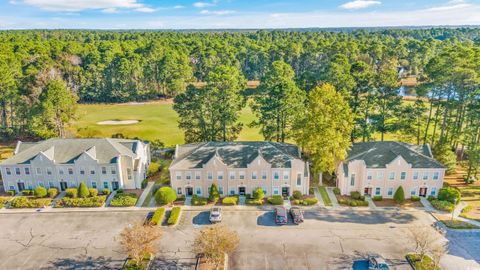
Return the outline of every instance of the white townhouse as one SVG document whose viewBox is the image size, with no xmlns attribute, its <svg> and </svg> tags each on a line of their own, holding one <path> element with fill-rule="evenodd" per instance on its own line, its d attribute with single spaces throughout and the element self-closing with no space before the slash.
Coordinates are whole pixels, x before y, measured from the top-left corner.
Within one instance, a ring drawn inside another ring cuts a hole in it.
<svg viewBox="0 0 480 270">
<path fill-rule="evenodd" d="M 171 187 L 180 195 L 192 196 L 196 195 L 205 197 L 209 195 L 209 190 L 212 183 L 216 184 L 221 196 L 251 194 L 255 188 L 261 187 L 267 196 L 276 195 L 290 196 L 296 189 L 303 194 L 308 194 L 309 188 L 309 169 L 308 163 L 302 160 L 300 151 L 297 146 L 290 144 L 270 142 L 206 142 L 193 144 L 177 145 L 173 162 L 170 167 Z"/>
<path fill-rule="evenodd" d="M 343 195 L 350 194 L 351 191 L 358 191 L 365 195 L 374 196 L 382 196 L 385 198 L 392 198 L 396 190 L 399 186 L 403 187 L 406 199 L 412 196 L 420 196 L 425 197 L 432 196 L 436 197 L 440 188 L 442 188 L 446 167 L 434 159 L 429 145 L 412 145 L 400 142 L 385 141 L 383 142 L 372 142 L 354 143 L 350 151 L 346 160 L 339 165 L 336 171 L 337 181 L 337 186 Z"/>
<path fill-rule="evenodd" d="M 116 190 L 120 188 L 129 189 L 136 189 L 141 188 L 141 182 L 146 178 L 146 174 L 150 160 L 150 151 L 148 143 L 138 140 L 102 138 L 84 139 L 66 139 L 55 138 L 37 142 L 18 142 L 13 156 L 9 158 L 0 164 L 0 169 L 5 191 L 12 190 L 19 192 L 25 189 L 33 189 L 39 185 L 47 188 L 54 187 L 64 190 L 71 187 L 78 187 L 80 182 L 84 182 L 91 188 Z"/>
</svg>

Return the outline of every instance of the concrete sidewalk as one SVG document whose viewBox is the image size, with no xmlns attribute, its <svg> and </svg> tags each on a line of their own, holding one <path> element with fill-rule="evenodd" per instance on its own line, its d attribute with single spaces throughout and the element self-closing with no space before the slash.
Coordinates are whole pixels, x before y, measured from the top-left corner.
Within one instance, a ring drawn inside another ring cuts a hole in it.
<svg viewBox="0 0 480 270">
<path fill-rule="evenodd" d="M 326 207 L 326 206 L 320 193 L 317 186 L 316 188 L 315 186 L 314 190 L 314 194 L 318 201 L 318 203 L 320 206 L 321 207 Z"/>
<path fill-rule="evenodd" d="M 332 201 L 332 206 L 334 209 L 339 207 L 339 204 L 335 195 L 333 191 L 333 187 L 328 187 L 326 188 L 329 198 L 330 196 L 331 203 Z"/>
<path fill-rule="evenodd" d="M 141 207 L 146 198 L 151 191 L 152 187 L 153 189 L 154 182 L 150 181 L 147 185 L 137 202 L 136 205 L 136 207 Z"/>
</svg>

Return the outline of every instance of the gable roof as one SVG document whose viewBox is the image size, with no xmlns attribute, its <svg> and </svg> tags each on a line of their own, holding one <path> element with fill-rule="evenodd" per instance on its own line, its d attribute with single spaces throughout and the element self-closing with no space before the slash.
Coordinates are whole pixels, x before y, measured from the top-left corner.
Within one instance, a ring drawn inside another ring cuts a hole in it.
<svg viewBox="0 0 480 270">
<path fill-rule="evenodd" d="M 384 141 L 382 142 L 370 142 L 354 143 L 351 149 L 348 153 L 348 156 L 346 162 L 357 160 L 363 160 L 365 163 L 367 168 L 384 168 L 396 158 L 400 156 L 408 163 L 412 165 L 412 168 L 444 168 L 446 167 L 434 159 L 431 152 L 428 144 L 423 146 L 415 145 L 411 145 L 406 143 L 389 141 Z"/>
<path fill-rule="evenodd" d="M 136 140 L 116 139 L 107 138 L 89 139 L 69 139 L 53 138 L 47 140 L 34 143 L 30 142 L 19 142 L 17 146 L 17 153 L 3 162 L 2 165 L 27 164 L 34 158 L 41 153 L 47 156 L 57 164 L 64 164 L 73 163 L 78 157 L 84 153 L 88 153 L 93 158 L 102 164 L 109 163 L 116 163 L 116 158 L 121 155 L 129 156 L 133 158 L 137 158 L 136 151 L 137 145 L 140 141 Z"/>
<path fill-rule="evenodd" d="M 274 168 L 291 168 L 291 160 L 296 159 L 301 159 L 300 153 L 297 146 L 283 143 L 267 142 L 209 142 L 193 144 L 179 145 L 176 147 L 175 159 L 170 167 L 177 169 L 188 169 L 201 168 L 216 155 L 223 163 L 232 168 L 245 168 L 260 155 L 264 159 Z"/>
</svg>

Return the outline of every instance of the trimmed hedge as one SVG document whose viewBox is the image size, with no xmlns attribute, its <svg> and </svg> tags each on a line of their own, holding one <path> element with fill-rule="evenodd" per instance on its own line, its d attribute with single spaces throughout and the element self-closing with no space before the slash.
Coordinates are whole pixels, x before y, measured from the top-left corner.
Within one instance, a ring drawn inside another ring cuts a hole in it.
<svg viewBox="0 0 480 270">
<path fill-rule="evenodd" d="M 88 188 L 84 182 L 80 182 L 78 189 L 78 196 L 81 198 L 85 198 L 89 196 L 90 194 Z"/>
<path fill-rule="evenodd" d="M 44 187 L 40 186 L 39 186 L 35 188 L 35 196 L 39 198 L 42 198 L 47 196 L 47 191 Z"/>
<path fill-rule="evenodd" d="M 394 198 L 395 202 L 399 204 L 403 204 L 405 201 L 405 197 L 404 190 L 402 186 L 399 186 L 395 192 L 394 194 Z"/>
<path fill-rule="evenodd" d="M 47 191 L 49 197 L 52 198 L 56 197 L 58 194 L 58 189 L 56 188 L 49 188 Z"/>
<path fill-rule="evenodd" d="M 222 204 L 225 205 L 229 205 L 229 206 L 233 205 L 237 205 L 238 203 L 238 197 L 234 196 L 230 196 L 232 197 L 224 197 L 222 200 Z"/>
<path fill-rule="evenodd" d="M 153 225 L 159 225 L 163 219 L 165 212 L 165 208 L 161 207 L 163 208 L 158 208 L 154 213 L 150 222 Z"/>
<path fill-rule="evenodd" d="M 7 193 L 11 196 L 15 196 L 16 192 L 15 190 L 9 190 Z"/>
<path fill-rule="evenodd" d="M 252 194 L 252 198 L 258 200 L 263 200 L 263 199 L 265 196 L 265 194 L 262 188 L 258 187 L 257 188 L 253 190 Z"/>
<path fill-rule="evenodd" d="M 171 187 L 165 186 L 157 190 L 155 194 L 155 199 L 158 204 L 168 204 L 173 203 L 176 199 L 177 198 L 176 193 Z"/>
<path fill-rule="evenodd" d="M 369 205 L 368 201 L 362 200 L 354 200 L 350 198 L 339 198 L 338 200 L 339 204 L 344 205 L 350 206 L 352 207 L 363 206 L 367 206 Z"/>
<path fill-rule="evenodd" d="M 161 168 L 161 164 L 160 164 L 156 162 L 151 162 L 149 165 L 147 172 L 147 176 L 150 177 L 151 177 L 157 173 L 160 169 Z"/>
<path fill-rule="evenodd" d="M 177 222 L 179 218 L 181 212 L 181 208 L 177 206 L 178 207 L 173 207 L 171 211 L 169 219 L 167 220 L 167 224 L 170 225 L 175 225 Z"/>
<path fill-rule="evenodd" d="M 0 208 L 2 208 L 7 204 L 10 199 L 10 197 L 0 197 Z"/>
<path fill-rule="evenodd" d="M 106 200 L 106 196 L 98 196 L 96 197 L 78 198 L 74 198 L 64 197 L 62 200 L 58 201 L 56 207 L 100 207 L 104 205 Z"/>
<path fill-rule="evenodd" d="M 51 203 L 52 199 L 48 198 L 35 198 L 19 197 L 15 197 L 10 204 L 9 208 L 38 208 L 42 207 L 47 206 Z"/>
<path fill-rule="evenodd" d="M 270 204 L 275 205 L 283 205 L 283 197 L 280 195 L 274 195 L 272 196 L 267 199 Z"/>
<path fill-rule="evenodd" d="M 411 201 L 416 202 L 421 200 L 422 199 L 418 196 L 411 196 Z"/>
<path fill-rule="evenodd" d="M 441 270 L 441 268 L 439 267 L 435 267 L 434 264 L 433 260 L 428 255 L 424 255 L 423 259 L 421 261 L 421 258 L 419 254 L 409 254 L 406 256 L 408 260 L 410 260 L 413 264 L 416 270 Z"/>
<path fill-rule="evenodd" d="M 72 198 L 77 198 L 78 196 L 78 190 L 75 188 L 67 188 L 65 191 L 65 197 Z"/>
<path fill-rule="evenodd" d="M 90 197 L 94 197 L 98 196 L 98 189 L 94 188 L 90 188 L 88 189 L 89 191 Z"/>
<path fill-rule="evenodd" d="M 333 190 L 333 193 L 336 195 L 340 195 L 341 192 L 339 188 L 337 187 L 336 186 Z"/>
<path fill-rule="evenodd" d="M 251 198 L 253 199 L 246 199 L 246 202 L 245 200 L 246 205 L 262 205 L 263 203 L 263 199 L 257 199 Z"/>
<path fill-rule="evenodd" d="M 25 190 L 22 190 L 22 195 L 27 196 L 34 195 L 34 190 L 27 189 L 23 189 Z"/>
<path fill-rule="evenodd" d="M 207 205 L 208 203 L 208 198 L 201 197 L 196 195 L 193 195 L 192 198 L 192 205 L 197 206 Z"/>
<path fill-rule="evenodd" d="M 298 200 L 303 199 L 303 195 L 300 191 L 296 190 L 293 192 L 293 198 Z"/>
<path fill-rule="evenodd" d="M 433 200 L 430 201 L 430 202 L 434 208 L 435 208 L 442 211 L 452 212 L 454 208 L 454 204 L 448 201 L 441 200 L 435 199 Z"/>
<path fill-rule="evenodd" d="M 141 188 L 144 189 L 147 187 L 148 183 L 148 179 L 146 177 L 143 181 L 142 179 L 141 186 Z"/>
<path fill-rule="evenodd" d="M 115 195 L 111 201 L 109 206 L 114 207 L 128 207 L 135 206 L 136 203 L 138 199 L 136 194 L 134 193 L 127 193 L 129 194 L 123 193 L 119 193 L 121 194 L 115 194 Z"/>
<path fill-rule="evenodd" d="M 362 195 L 361 196 L 360 192 L 356 191 L 352 191 L 351 193 L 350 191 L 350 197 L 354 200 L 360 200 Z"/>
<path fill-rule="evenodd" d="M 383 197 L 381 196 L 375 196 L 371 199 L 374 201 L 382 201 L 383 199 Z"/>
<path fill-rule="evenodd" d="M 110 189 L 103 189 L 102 192 L 103 195 L 107 195 L 107 196 L 111 194 L 111 193 Z"/>
</svg>

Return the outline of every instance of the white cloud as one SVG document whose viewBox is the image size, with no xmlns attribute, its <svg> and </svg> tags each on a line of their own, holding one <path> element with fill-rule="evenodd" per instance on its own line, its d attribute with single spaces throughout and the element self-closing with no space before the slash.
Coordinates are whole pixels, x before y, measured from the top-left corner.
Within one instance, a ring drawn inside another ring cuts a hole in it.
<svg viewBox="0 0 480 270">
<path fill-rule="evenodd" d="M 142 8 L 138 8 L 134 9 L 135 11 L 147 13 L 155 12 L 157 10 L 152 8 L 146 7 L 140 7 Z"/>
<path fill-rule="evenodd" d="M 52 11 L 75 12 L 86 10 L 102 10 L 102 12 L 106 12 L 113 11 L 113 9 L 133 9 L 142 12 L 149 8 L 143 4 L 138 2 L 138 0 L 22 0 L 23 3 L 28 5 L 37 7 L 45 10 Z"/>
<path fill-rule="evenodd" d="M 472 6 L 473 5 L 463 0 L 452 0 L 443 5 L 438 6 L 429 8 L 428 10 L 433 11 L 446 11 L 460 9 Z"/>
<path fill-rule="evenodd" d="M 381 1 L 371 0 L 354 0 L 340 5 L 340 8 L 347 9 L 363 9 L 374 5 L 378 5 L 382 3 Z"/>
<path fill-rule="evenodd" d="M 214 6 L 216 5 L 214 3 L 202 2 L 196 2 L 192 4 L 194 5 L 193 6 L 197 8 L 204 8 Z"/>
<path fill-rule="evenodd" d="M 207 14 L 216 15 L 226 15 L 235 13 L 235 11 L 231 10 L 217 10 L 213 11 L 209 10 L 202 10 L 201 9 L 200 14 L 204 14 L 209 15 Z"/>
<path fill-rule="evenodd" d="M 116 8 L 105 8 L 107 9 L 103 9 L 102 12 L 105 13 L 111 14 L 118 13 L 118 9 Z"/>
<path fill-rule="evenodd" d="M 182 5 L 181 5 L 177 5 L 172 8 L 177 9 L 182 9 L 186 7 Z"/>
</svg>

